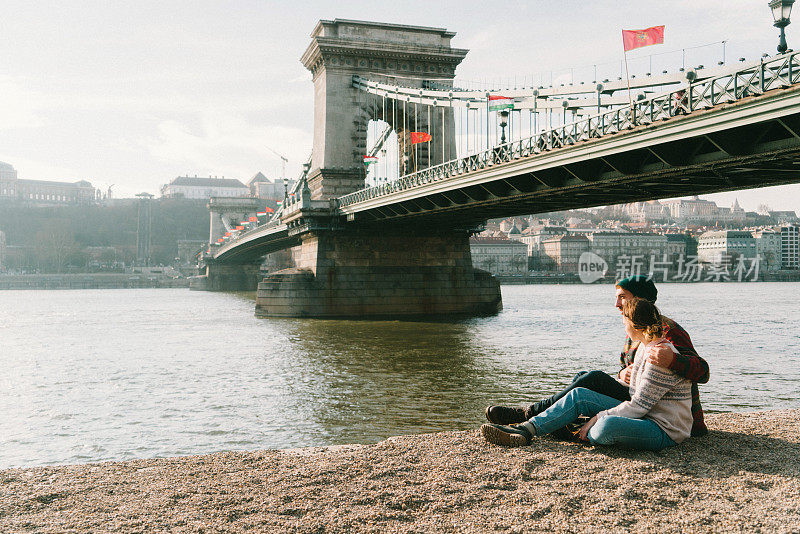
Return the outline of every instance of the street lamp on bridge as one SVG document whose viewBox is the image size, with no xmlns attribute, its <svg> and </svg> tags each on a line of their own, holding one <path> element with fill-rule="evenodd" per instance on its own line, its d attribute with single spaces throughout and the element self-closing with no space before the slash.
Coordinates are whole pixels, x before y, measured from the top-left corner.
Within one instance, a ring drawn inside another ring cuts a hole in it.
<svg viewBox="0 0 800 534">
<path fill-rule="evenodd" d="M 777 49 L 778 53 L 782 54 L 786 52 L 788 48 L 785 37 L 785 27 L 790 24 L 790 14 L 794 0 L 771 0 L 769 3 L 769 7 L 771 8 L 774 21 L 774 26 L 780 29 L 780 40 Z"/>
<path fill-rule="evenodd" d="M 499 124 L 501 128 L 501 144 L 505 144 L 506 138 L 505 129 L 508 123 L 509 111 L 508 109 L 504 109 L 500 111 L 501 122 Z"/>
</svg>

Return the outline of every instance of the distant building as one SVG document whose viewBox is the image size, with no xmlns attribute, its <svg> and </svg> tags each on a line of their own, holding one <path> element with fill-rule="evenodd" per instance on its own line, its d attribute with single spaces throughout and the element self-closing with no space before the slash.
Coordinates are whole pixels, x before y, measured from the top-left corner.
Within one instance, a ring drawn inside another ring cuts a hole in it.
<svg viewBox="0 0 800 534">
<path fill-rule="evenodd" d="M 787 224 L 780 227 L 781 245 L 781 269 L 800 269 L 800 225 L 794 224 Z"/>
<path fill-rule="evenodd" d="M 527 245 L 527 255 L 529 258 L 529 264 L 530 268 L 539 270 L 543 254 L 542 241 L 567 234 L 566 228 L 561 226 L 541 225 L 534 226 L 530 226 L 519 236 L 518 240 Z"/>
<path fill-rule="evenodd" d="M 527 227 L 527 224 L 523 218 L 513 217 L 500 221 L 500 231 L 507 235 L 513 230 L 511 229 L 516 229 L 514 233 L 519 233 Z"/>
<path fill-rule="evenodd" d="M 43 205 L 74 204 L 86 204 L 93 203 L 96 199 L 96 190 L 89 181 L 82 180 L 75 182 L 66 182 L 18 179 L 16 170 L 8 163 L 0 162 L 0 199 L 13 200 L 29 203 Z"/>
<path fill-rule="evenodd" d="M 6 238 L 4 232 L 0 231 L 0 272 L 4 272 L 6 269 L 5 263 L 6 245 Z"/>
<path fill-rule="evenodd" d="M 666 248 L 664 251 L 667 255 L 669 260 L 674 262 L 683 255 L 684 259 L 690 255 L 696 255 L 696 243 L 690 236 L 680 233 L 678 234 L 666 234 Z"/>
<path fill-rule="evenodd" d="M 594 228 L 595 225 L 590 220 L 576 217 L 569 217 L 565 222 L 565 226 L 570 229 L 577 228 Z"/>
<path fill-rule="evenodd" d="M 200 199 L 207 200 L 211 197 L 246 197 L 250 196 L 250 189 L 237 179 L 229 179 L 213 177 L 199 177 L 179 176 L 161 188 L 162 197 L 175 198 Z"/>
<path fill-rule="evenodd" d="M 771 271 L 780 269 L 781 265 L 781 233 L 771 229 L 764 229 L 753 233 L 756 244 L 756 252 L 760 259 L 760 266 L 766 271 Z"/>
<path fill-rule="evenodd" d="M 295 181 L 289 179 L 285 185 L 282 179 L 271 180 L 259 172 L 248 181 L 248 185 L 251 196 L 262 199 L 278 200 L 283 199 L 286 191 L 291 191 L 295 185 Z"/>
<path fill-rule="evenodd" d="M 527 272 L 527 246 L 521 242 L 501 237 L 483 237 L 473 236 L 469 241 L 474 266 L 496 275 L 521 275 Z"/>
<path fill-rule="evenodd" d="M 512 240 L 519 241 L 522 234 L 520 229 L 514 221 L 511 226 L 506 233 L 508 238 Z"/>
<path fill-rule="evenodd" d="M 736 261 L 738 257 L 755 258 L 756 254 L 756 241 L 751 232 L 728 230 L 721 231 L 711 231 L 701 234 L 698 240 L 698 260 L 703 263 L 723 263 L 730 264 Z"/>
<path fill-rule="evenodd" d="M 541 241 L 542 253 L 555 269 L 564 272 L 572 272 L 577 273 L 580 255 L 590 249 L 590 241 L 584 236 L 568 235 L 564 235 Z"/>
<path fill-rule="evenodd" d="M 747 217 L 746 213 L 740 206 L 737 199 L 731 208 L 718 207 L 714 202 L 701 199 L 697 195 L 689 199 L 677 199 L 661 201 L 660 205 L 664 207 L 668 212 L 669 217 L 682 224 L 703 223 L 729 224 L 736 225 L 743 224 Z"/>
<path fill-rule="evenodd" d="M 651 256 L 662 262 L 664 254 L 668 254 L 668 238 L 664 235 L 649 233 L 641 233 L 610 231 L 599 231 L 589 235 L 592 251 L 604 259 L 612 270 L 618 263 L 621 256 L 640 258 L 644 265 L 649 265 Z"/>
<path fill-rule="evenodd" d="M 683 222 L 712 220 L 717 207 L 715 203 L 710 201 L 700 199 L 698 196 L 694 196 L 690 199 L 678 199 L 662 201 L 662 205 L 668 209 L 672 218 L 677 221 Z"/>
<path fill-rule="evenodd" d="M 778 224 L 788 224 L 800 222 L 800 217 L 799 219 L 795 211 L 769 211 L 769 216 Z"/>
<path fill-rule="evenodd" d="M 629 217 L 633 222 L 646 223 L 652 221 L 661 221 L 670 219 L 670 211 L 667 207 L 663 205 L 657 200 L 650 200 L 652 201 L 629 203 L 621 206 L 621 212 Z"/>
<path fill-rule="evenodd" d="M 0 182 L 10 181 L 17 180 L 17 172 L 12 165 L 4 162 L 0 162 Z"/>
</svg>

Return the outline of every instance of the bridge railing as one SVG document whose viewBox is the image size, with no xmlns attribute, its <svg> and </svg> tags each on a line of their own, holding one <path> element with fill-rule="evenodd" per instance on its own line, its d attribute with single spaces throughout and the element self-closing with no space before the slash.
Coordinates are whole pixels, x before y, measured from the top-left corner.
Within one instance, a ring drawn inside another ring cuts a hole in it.
<svg viewBox="0 0 800 534">
<path fill-rule="evenodd" d="M 760 95 L 769 90 L 792 85 L 800 81 L 800 53 L 790 52 L 742 69 L 695 83 L 688 73 L 688 85 L 665 93 L 545 131 L 524 139 L 507 143 L 405 175 L 391 182 L 363 189 L 338 198 L 338 207 L 342 208 L 459 176 L 496 165 L 510 162 L 608 135 L 626 131 L 641 125 L 653 124 L 677 116 L 735 101 L 748 96 Z"/>
<path fill-rule="evenodd" d="M 291 190 L 287 192 L 287 195 L 282 204 L 265 223 L 251 227 L 247 230 L 239 232 L 234 235 L 223 243 L 219 244 L 216 248 L 209 247 L 209 255 L 217 254 L 228 249 L 230 244 L 235 243 L 256 233 L 259 234 L 266 230 L 282 226 L 281 217 L 287 209 L 287 204 L 291 203 L 291 199 L 295 198 L 295 195 L 299 196 L 303 183 L 307 178 L 311 162 L 311 157 L 310 155 L 307 162 L 303 167 L 299 176 Z"/>
</svg>

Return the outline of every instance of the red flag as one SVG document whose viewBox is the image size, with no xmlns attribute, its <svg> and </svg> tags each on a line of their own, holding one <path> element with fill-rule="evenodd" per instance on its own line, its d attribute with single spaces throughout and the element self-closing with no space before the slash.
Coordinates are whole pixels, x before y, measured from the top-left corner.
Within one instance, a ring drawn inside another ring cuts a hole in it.
<svg viewBox="0 0 800 534">
<path fill-rule="evenodd" d="M 622 30 L 624 52 L 641 47 L 664 43 L 664 30 L 665 26 L 661 25 L 641 30 Z"/>
<path fill-rule="evenodd" d="M 258 220 L 256 216 L 250 216 L 248 220 L 250 221 L 248 222 L 257 222 L 257 220 Z"/>
<path fill-rule="evenodd" d="M 265 213 L 272 213 L 275 211 L 272 208 L 268 207 L 265 208 Z"/>
<path fill-rule="evenodd" d="M 410 132 L 410 136 L 411 144 L 413 144 L 431 141 L 432 137 L 429 133 L 425 132 Z"/>
</svg>

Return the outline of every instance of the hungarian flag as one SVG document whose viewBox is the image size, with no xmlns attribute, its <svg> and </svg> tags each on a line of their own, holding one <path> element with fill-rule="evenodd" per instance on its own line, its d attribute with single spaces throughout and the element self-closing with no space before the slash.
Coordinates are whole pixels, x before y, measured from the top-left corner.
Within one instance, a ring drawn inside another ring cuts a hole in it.
<svg viewBox="0 0 800 534">
<path fill-rule="evenodd" d="M 427 142 L 431 141 L 432 137 L 429 133 L 425 132 L 410 132 L 410 138 L 411 144 Z"/>
<path fill-rule="evenodd" d="M 257 217 L 265 217 L 267 214 L 267 212 L 265 211 L 263 212 L 257 212 Z M 267 209 L 269 209 L 268 207 Z"/>
<path fill-rule="evenodd" d="M 659 44 L 663 44 L 664 40 L 664 30 L 665 26 L 661 25 L 641 30 L 622 30 L 624 52 L 641 47 Z"/>
<path fill-rule="evenodd" d="M 282 203 L 282 200 L 278 200 L 277 199 L 276 203 L 279 207 Z"/>
<path fill-rule="evenodd" d="M 377 163 L 379 159 L 375 156 L 369 156 L 365 155 L 364 157 L 363 155 L 363 162 L 365 166 L 365 167 L 369 167 L 370 164 Z"/>
<path fill-rule="evenodd" d="M 514 104 L 513 99 L 500 95 L 489 95 L 489 111 L 498 111 L 504 109 L 514 109 Z"/>
</svg>

